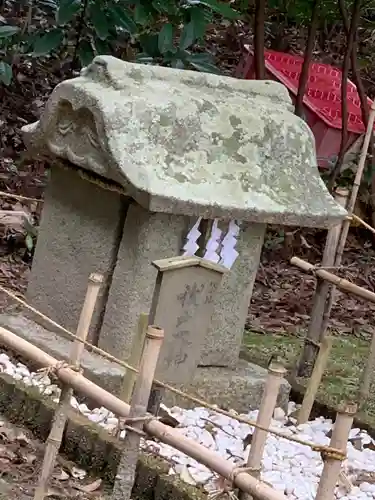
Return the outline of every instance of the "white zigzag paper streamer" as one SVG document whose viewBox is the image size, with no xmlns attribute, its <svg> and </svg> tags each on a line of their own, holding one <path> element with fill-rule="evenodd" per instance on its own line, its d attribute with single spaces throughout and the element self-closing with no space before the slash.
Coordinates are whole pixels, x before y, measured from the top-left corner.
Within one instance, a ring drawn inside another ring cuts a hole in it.
<svg viewBox="0 0 375 500">
<path fill-rule="evenodd" d="M 197 243 L 198 238 L 202 235 L 198 228 L 203 217 L 199 217 L 196 222 L 192 228 L 189 232 L 186 238 L 186 242 L 183 248 L 184 251 L 183 256 L 193 256 L 199 248 L 199 246 Z"/>
<path fill-rule="evenodd" d="M 218 226 L 218 218 L 213 221 L 212 227 L 211 234 L 206 246 L 205 251 L 204 258 L 212 262 L 217 263 L 219 262 L 220 256 L 217 252 L 220 246 L 220 242 L 222 233 Z"/>
<path fill-rule="evenodd" d="M 222 241 L 222 246 L 220 254 L 220 259 L 219 263 L 230 270 L 239 255 L 235 248 L 238 242 L 237 239 L 239 235 L 240 229 L 239 225 L 237 225 L 236 221 L 230 221 L 229 225 L 228 230 Z"/>
<path fill-rule="evenodd" d="M 213 221 L 210 237 L 207 243 L 205 250 L 204 258 L 212 262 L 219 263 L 230 270 L 239 255 L 235 247 L 238 243 L 237 239 L 240 231 L 240 227 L 234 220 L 229 222 L 228 229 L 223 239 L 222 238 L 223 231 L 218 226 L 218 218 Z M 197 241 L 201 235 L 199 228 L 202 217 L 199 217 L 194 225 L 187 235 L 185 244 L 183 248 L 184 251 L 183 256 L 194 256 L 199 248 Z M 221 245 L 221 249 L 219 253 L 218 251 Z"/>
</svg>

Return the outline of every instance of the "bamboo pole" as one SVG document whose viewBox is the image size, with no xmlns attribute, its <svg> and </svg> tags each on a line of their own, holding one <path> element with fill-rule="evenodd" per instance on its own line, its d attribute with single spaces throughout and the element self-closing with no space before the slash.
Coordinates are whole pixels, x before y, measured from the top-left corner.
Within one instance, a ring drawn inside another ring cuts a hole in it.
<svg viewBox="0 0 375 500">
<path fill-rule="evenodd" d="M 313 367 L 313 362 L 317 349 L 316 345 L 322 340 L 320 333 L 322 329 L 325 306 L 329 291 L 331 285 L 325 280 L 318 278 L 314 295 L 312 310 L 304 345 L 296 370 L 296 376 L 309 376 Z M 336 251 L 342 227 L 342 223 L 339 224 L 329 229 L 327 235 L 321 266 L 323 267 L 333 267 L 335 259 Z M 345 208 L 349 194 L 348 189 L 338 189 L 334 196 L 336 201 Z"/>
<path fill-rule="evenodd" d="M 367 360 L 366 365 L 364 369 L 359 391 L 358 397 L 359 401 L 358 401 L 360 406 L 364 405 L 369 397 L 370 393 L 371 382 L 375 364 L 375 334 L 373 332 L 370 347 L 370 351 Z"/>
<path fill-rule="evenodd" d="M 315 500 L 332 500 L 334 497 L 334 491 L 340 475 L 342 464 L 342 457 L 336 457 L 331 454 L 329 454 L 323 457 L 324 462 L 324 466 L 320 480 Z M 334 425 L 331 440 L 330 442 L 331 446 L 342 450 L 342 454 L 346 454 L 347 446 L 347 442 L 349 434 L 357 408 L 356 404 L 347 404 L 338 410 L 336 421 Z"/>
<path fill-rule="evenodd" d="M 57 405 L 51 430 L 46 442 L 46 448 L 39 483 L 35 491 L 34 500 L 43 500 L 47 492 L 49 479 L 53 470 L 61 443 L 67 419 L 67 415 L 68 411 L 71 407 L 70 402 L 73 394 L 73 390 L 70 384 L 65 383 L 63 386 L 58 405 Z M 88 286 L 84 303 L 81 313 L 77 330 L 77 335 L 81 340 L 86 340 L 91 322 L 100 287 L 103 281 L 103 275 L 92 273 L 89 278 Z M 71 366 L 77 371 L 80 366 L 80 360 L 85 345 L 77 341 L 73 344 L 70 359 Z"/>
<path fill-rule="evenodd" d="M 347 208 L 348 216 L 351 217 L 353 213 L 355 206 L 361 182 L 367 156 L 369 146 L 373 133 L 375 114 L 375 101 L 372 102 L 369 119 L 357 169 L 352 189 Z M 340 267 L 344 250 L 350 226 L 351 221 L 347 218 L 343 223 L 339 241 L 338 243 L 335 260 L 334 267 Z M 325 310 L 322 326 L 321 335 L 323 336 L 327 328 L 330 316 L 331 310 L 335 301 L 336 287 L 331 287 Z"/>
<path fill-rule="evenodd" d="M 132 418 L 142 417 L 146 416 L 148 402 L 158 359 L 164 336 L 164 331 L 154 326 L 149 326 L 147 330 L 144 347 L 139 368 L 139 372 L 131 401 L 129 416 Z M 117 472 L 114 488 L 111 496 L 112 500 L 130 500 L 135 478 L 136 467 L 138 459 L 140 443 L 140 435 L 127 429 L 124 441 L 124 449 Z M 135 421 L 132 425 L 135 429 L 142 430 L 143 426 L 143 421 Z"/>
<path fill-rule="evenodd" d="M 370 225 L 363 220 L 359 217 L 353 213 L 349 218 L 350 221 L 354 220 L 355 221 L 361 225 L 362 225 L 367 229 L 374 234 L 375 234 L 375 228 Z"/>
<path fill-rule="evenodd" d="M 315 399 L 329 356 L 332 346 L 333 337 L 325 337 L 322 341 L 316 361 L 314 365 L 313 371 L 306 390 L 301 407 L 299 411 L 297 421 L 298 425 L 308 421 Z"/>
<path fill-rule="evenodd" d="M 355 295 L 370 302 L 375 303 L 375 293 L 372 292 L 364 288 L 354 284 L 347 280 L 339 277 L 323 269 L 316 268 L 314 265 L 297 257 L 293 257 L 290 261 L 291 264 L 296 266 L 308 273 L 313 273 L 325 280 L 333 284 L 338 288 L 344 292 Z"/>
<path fill-rule="evenodd" d="M 213 451 L 185 437 L 177 430 L 167 426 L 156 420 L 152 420 L 144 424 L 143 428 L 145 432 L 197 460 L 221 476 L 232 481 L 237 487 L 252 494 L 259 500 L 287 500 L 286 496 L 262 482 L 257 480 L 245 472 L 239 472 L 234 477 L 233 470 L 238 468 Z M 75 391 L 82 393 L 94 400 L 99 404 L 121 417 L 127 417 L 129 413 L 129 405 L 87 379 L 80 373 L 62 366 L 57 373 L 58 378 L 64 383 L 71 385 Z M 58 362 L 57 360 L 29 342 L 19 337 L 7 329 L 0 327 L 0 344 L 6 346 L 25 358 L 42 367 L 54 367 Z"/>
<path fill-rule="evenodd" d="M 138 369 L 140 364 L 141 357 L 144 346 L 146 335 L 148 325 L 149 317 L 147 313 L 141 313 L 139 317 L 136 333 L 133 341 L 131 353 L 129 358 L 127 361 L 130 365 Z M 122 385 L 120 392 L 120 398 L 124 401 L 129 402 L 131 398 L 135 381 L 136 381 L 136 373 L 130 370 L 126 370 L 123 380 Z"/>
<path fill-rule="evenodd" d="M 268 369 L 268 374 L 261 402 L 257 419 L 257 423 L 264 427 L 269 427 L 271 423 L 277 400 L 282 379 L 286 373 L 286 369 L 282 366 L 272 362 Z M 256 427 L 253 435 L 249 454 L 246 467 L 253 477 L 260 480 L 261 464 L 267 437 L 267 432 Z M 246 492 L 241 492 L 239 496 L 239 500 L 250 500 L 254 497 Z"/>
</svg>

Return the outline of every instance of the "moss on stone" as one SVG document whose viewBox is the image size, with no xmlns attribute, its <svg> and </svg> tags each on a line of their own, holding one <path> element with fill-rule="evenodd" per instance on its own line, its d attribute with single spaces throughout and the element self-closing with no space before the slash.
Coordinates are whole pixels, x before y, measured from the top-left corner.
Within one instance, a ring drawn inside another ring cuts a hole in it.
<svg viewBox="0 0 375 500">
<path fill-rule="evenodd" d="M 196 487 L 191 486 L 174 477 L 167 474 L 160 474 L 158 478 L 154 493 L 155 500 L 168 500 L 172 498 L 178 498 L 181 500 L 193 500 L 202 498 L 203 494 L 205 496 L 203 489 Z"/>
</svg>

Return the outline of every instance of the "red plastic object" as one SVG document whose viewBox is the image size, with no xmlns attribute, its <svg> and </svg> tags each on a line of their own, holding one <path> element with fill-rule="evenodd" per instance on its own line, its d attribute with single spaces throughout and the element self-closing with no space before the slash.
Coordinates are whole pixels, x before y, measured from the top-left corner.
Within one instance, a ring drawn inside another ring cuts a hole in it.
<svg viewBox="0 0 375 500">
<path fill-rule="evenodd" d="M 306 120 L 315 136 L 319 167 L 325 167 L 332 165 L 340 149 L 342 121 L 341 108 L 341 81 L 342 75 L 341 70 L 326 64 L 314 62 L 310 65 L 308 82 L 304 100 L 304 110 Z M 303 61 L 302 57 L 269 50 L 265 50 L 265 61 L 267 73 L 267 77 L 281 82 L 287 87 L 294 99 L 298 90 L 298 83 Z M 348 147 L 366 130 L 362 120 L 359 96 L 355 84 L 348 79 Z M 237 68 L 237 77 L 251 79 L 255 77 L 252 51 L 245 46 L 247 52 Z M 368 98 L 369 107 L 373 102 Z"/>
</svg>

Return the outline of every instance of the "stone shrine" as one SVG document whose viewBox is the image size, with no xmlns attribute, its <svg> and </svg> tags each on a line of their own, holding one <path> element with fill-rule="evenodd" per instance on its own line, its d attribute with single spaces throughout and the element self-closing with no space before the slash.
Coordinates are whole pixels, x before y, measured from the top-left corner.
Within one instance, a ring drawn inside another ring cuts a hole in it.
<svg viewBox="0 0 375 500">
<path fill-rule="evenodd" d="M 66 328 L 75 330 L 88 276 L 93 271 L 103 273 L 105 281 L 90 334 L 91 341 L 120 358 L 128 358 L 139 313 L 149 311 L 157 272 L 150 262 L 180 255 L 194 255 L 198 248 L 199 220 L 213 219 L 211 236 L 205 249 L 204 257 L 229 268 L 215 297 L 210 329 L 203 342 L 200 365 L 188 389 L 228 406 L 239 402 L 241 410 L 258 404 L 266 372 L 238 359 L 249 304 L 267 223 L 326 228 L 339 223 L 347 213 L 331 197 L 318 173 L 313 135 L 304 121 L 294 115 L 288 91 L 277 82 L 239 80 L 227 77 L 124 62 L 109 56 L 99 56 L 76 78 L 62 82 L 54 90 L 39 121 L 24 128 L 24 136 L 30 151 L 48 158 L 51 170 L 27 295 L 29 302 Z M 62 355 L 65 351 L 64 338 L 37 326 L 32 341 Z M 88 369 L 99 382 L 108 385 L 120 374 L 118 368 L 107 367 L 113 378 L 103 376 L 103 363 L 86 353 Z M 25 337 L 32 330 L 30 320 L 2 316 L 0 323 Z"/>
</svg>

